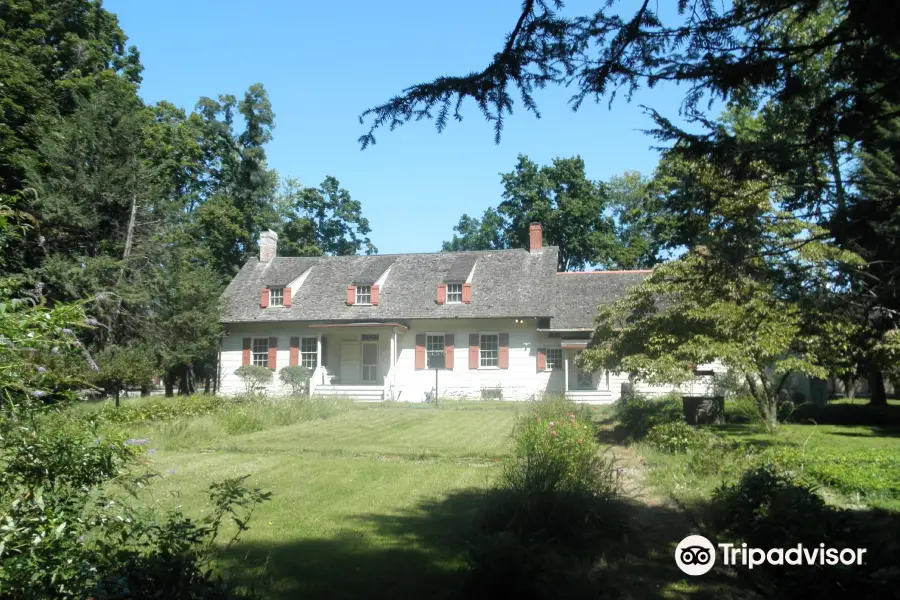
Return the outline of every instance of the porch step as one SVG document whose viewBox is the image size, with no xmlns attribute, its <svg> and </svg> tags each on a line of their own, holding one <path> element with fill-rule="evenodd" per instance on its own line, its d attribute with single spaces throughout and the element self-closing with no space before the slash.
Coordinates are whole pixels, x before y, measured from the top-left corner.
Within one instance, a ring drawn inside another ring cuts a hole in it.
<svg viewBox="0 0 900 600">
<path fill-rule="evenodd" d="M 383 398 L 383 386 L 363 385 L 341 385 L 320 385 L 316 387 L 313 395 L 318 396 L 332 396 L 348 397 L 358 401 L 381 401 Z"/>
<path fill-rule="evenodd" d="M 603 404 L 612 403 L 613 401 L 611 392 L 607 390 L 569 390 L 565 395 L 567 400 L 569 400 L 580 403 L 597 404 Z"/>
</svg>

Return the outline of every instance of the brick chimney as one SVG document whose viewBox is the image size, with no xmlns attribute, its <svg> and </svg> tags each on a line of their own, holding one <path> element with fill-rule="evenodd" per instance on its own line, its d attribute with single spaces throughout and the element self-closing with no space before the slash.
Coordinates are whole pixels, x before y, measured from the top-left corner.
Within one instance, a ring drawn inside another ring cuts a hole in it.
<svg viewBox="0 0 900 600">
<path fill-rule="evenodd" d="M 277 233 L 271 230 L 267 230 L 260 234 L 259 247 L 259 260 L 262 262 L 268 262 L 275 258 L 277 254 Z"/>
<path fill-rule="evenodd" d="M 531 223 L 529 229 L 529 252 L 534 253 L 539 253 L 543 250 L 542 227 L 541 223 Z"/>
</svg>

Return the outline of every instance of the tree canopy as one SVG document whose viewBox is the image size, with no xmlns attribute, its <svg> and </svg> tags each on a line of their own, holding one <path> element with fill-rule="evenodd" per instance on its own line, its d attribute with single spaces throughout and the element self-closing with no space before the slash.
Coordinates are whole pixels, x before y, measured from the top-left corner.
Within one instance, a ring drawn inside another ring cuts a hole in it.
<svg viewBox="0 0 900 600">
<path fill-rule="evenodd" d="M 279 175 L 267 165 L 266 148 L 274 136 L 275 114 L 264 85 L 253 84 L 242 94 L 199 99 L 192 111 L 164 101 L 148 106 L 138 95 L 142 69 L 137 49 L 129 46 L 115 16 L 95 0 L 13 0 L 0 9 L 0 202 L 22 235 L 0 231 L 5 245 L 0 274 L 3 290 L 38 290 L 48 305 L 92 300 L 95 325 L 85 333 L 85 344 L 98 358 L 107 388 L 118 389 L 123 381 L 136 385 L 138 377 L 121 375 L 139 361 L 116 357 L 139 353 L 156 374 L 164 376 L 168 390 L 193 391 L 198 380 L 208 383 L 215 374 L 215 357 L 220 335 L 218 299 L 228 281 L 255 252 L 260 232 L 270 228 L 283 232 L 287 253 L 342 254 L 377 251 L 367 237 L 371 230 L 358 202 L 331 176 L 318 188 L 307 188 L 290 179 L 283 185 L 297 192 L 289 203 L 279 191 Z"/>
<path fill-rule="evenodd" d="M 633 174 L 628 184 L 617 184 L 614 197 L 608 184 L 588 179 L 584 162 L 579 156 L 554 159 L 551 165 L 541 166 L 521 154 L 513 171 L 501 174 L 503 189 L 502 199 L 496 208 L 487 208 L 480 220 L 464 214 L 454 229 L 457 233 L 441 247 L 444 251 L 481 250 L 529 247 L 529 223 L 541 222 L 546 243 L 559 247 L 559 271 L 581 270 L 590 265 L 606 268 L 631 268 L 653 264 L 657 258 L 657 246 L 649 242 L 648 220 L 641 218 L 637 205 L 647 183 Z"/>
</svg>

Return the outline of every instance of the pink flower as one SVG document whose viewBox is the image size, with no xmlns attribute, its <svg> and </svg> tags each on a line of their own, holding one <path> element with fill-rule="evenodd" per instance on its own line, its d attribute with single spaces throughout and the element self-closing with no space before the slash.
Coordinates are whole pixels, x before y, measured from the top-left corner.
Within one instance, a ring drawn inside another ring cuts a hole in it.
<svg viewBox="0 0 900 600">
<path fill-rule="evenodd" d="M 555 423 L 552 420 L 548 425 L 549 427 L 553 427 Z"/>
<path fill-rule="evenodd" d="M 551 434 L 554 438 L 555 437 L 557 436 L 557 432 L 556 431 L 552 431 Z"/>
<path fill-rule="evenodd" d="M 582 444 L 583 438 L 579 438 L 577 442 L 579 445 Z"/>
</svg>

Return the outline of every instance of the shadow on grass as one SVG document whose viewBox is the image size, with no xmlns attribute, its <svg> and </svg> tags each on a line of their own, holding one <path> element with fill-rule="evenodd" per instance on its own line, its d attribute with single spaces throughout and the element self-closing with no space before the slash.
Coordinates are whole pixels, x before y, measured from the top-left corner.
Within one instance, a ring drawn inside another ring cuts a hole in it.
<svg viewBox="0 0 900 600">
<path fill-rule="evenodd" d="M 860 425 L 877 427 L 884 430 L 883 435 L 900 436 L 900 405 L 892 404 L 885 406 L 871 406 L 867 405 L 834 403 L 822 406 L 811 404 L 798 405 L 789 417 L 789 422 L 800 425 Z"/>
<path fill-rule="evenodd" d="M 279 543 L 241 543 L 231 549 L 226 558 L 225 571 L 230 579 L 240 584 L 258 588 L 264 597 L 285 600 L 293 598 L 366 599 L 434 598 L 438 599 L 490 597 L 494 594 L 467 587 L 467 551 L 478 542 L 477 521 L 481 509 L 493 502 L 496 491 L 463 490 L 441 499 L 422 502 L 414 509 L 394 514 L 362 514 L 346 524 L 348 530 L 326 539 L 300 539 Z M 733 574 L 718 568 L 700 581 L 683 575 L 673 562 L 674 548 L 681 539 L 693 532 L 691 524 L 681 512 L 665 507 L 626 502 L 625 513 L 632 527 L 632 533 L 614 544 L 616 553 L 586 566 L 590 589 L 601 590 L 606 598 L 696 598 L 747 597 L 745 593 L 734 594 L 737 590 Z M 371 534 L 352 530 L 361 525 Z"/>
</svg>

